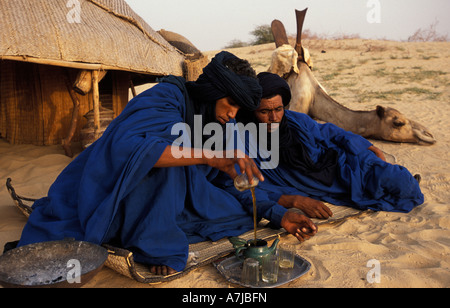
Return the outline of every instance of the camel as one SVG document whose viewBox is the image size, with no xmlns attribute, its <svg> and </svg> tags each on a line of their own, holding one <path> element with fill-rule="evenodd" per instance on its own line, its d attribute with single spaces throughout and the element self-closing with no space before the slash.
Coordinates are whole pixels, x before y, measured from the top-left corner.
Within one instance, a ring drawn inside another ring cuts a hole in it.
<svg viewBox="0 0 450 308">
<path fill-rule="evenodd" d="M 302 46 L 301 37 L 304 20 L 307 10 L 301 11 L 296 10 L 297 24 L 297 39 L 295 48 L 290 45 L 283 24 L 278 20 L 272 21 L 272 30 L 277 48 L 273 53 L 271 65 L 269 71 L 285 78 L 291 88 L 292 98 L 288 108 L 294 111 L 305 113 L 318 120 L 335 124 L 343 129 L 368 138 L 390 141 L 431 145 L 437 142 L 433 136 L 425 127 L 414 121 L 410 120 L 397 110 L 389 107 L 377 106 L 375 110 L 367 111 L 351 110 L 330 97 L 312 73 L 312 62 L 308 50 Z"/>
</svg>

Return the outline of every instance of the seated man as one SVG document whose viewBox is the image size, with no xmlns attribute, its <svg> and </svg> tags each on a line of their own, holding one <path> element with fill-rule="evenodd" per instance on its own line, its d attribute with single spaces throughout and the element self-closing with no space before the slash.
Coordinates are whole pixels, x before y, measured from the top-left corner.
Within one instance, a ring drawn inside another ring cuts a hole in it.
<svg viewBox="0 0 450 308">
<path fill-rule="evenodd" d="M 278 129 L 279 137 L 279 164 L 275 168 L 262 170 L 265 180 L 258 188 L 265 190 L 271 199 L 288 208 L 292 207 L 299 208 L 310 217 L 326 219 L 333 214 L 320 200 L 337 205 L 345 205 L 364 210 L 408 212 L 425 201 L 418 182 L 404 167 L 385 162 L 383 152 L 362 137 L 346 131 L 332 124 L 319 124 L 305 114 L 285 110 L 291 99 L 290 89 L 286 81 L 277 75 L 262 72 L 257 76 L 263 89 L 263 98 L 257 110 L 253 112 L 241 111 L 236 119 L 244 124 L 249 122 L 275 124 L 273 129 Z M 260 157 L 257 159 L 260 164 L 265 160 Z"/>
<path fill-rule="evenodd" d="M 137 262 L 153 265 L 152 272 L 165 275 L 183 270 L 186 266 L 189 244 L 209 239 L 214 241 L 227 236 L 236 236 L 253 229 L 253 221 L 249 212 L 231 195 L 210 183 L 221 170 L 233 178 L 237 176 L 235 165 L 239 165 L 240 171 L 263 179 L 253 160 L 248 157 L 240 158 L 222 158 L 197 148 L 182 148 L 188 155 L 176 158 L 172 150 L 179 135 L 173 135 L 172 127 L 183 122 L 194 128 L 195 115 L 202 115 L 203 125 L 213 122 L 223 124 L 234 118 L 240 108 L 255 110 L 260 102 L 261 89 L 256 78 L 256 74 L 247 61 L 242 60 L 227 52 L 221 52 L 213 59 L 196 82 L 186 82 L 183 78 L 171 76 L 163 79 L 161 83 L 146 91 L 130 101 L 125 109 L 109 126 L 101 138 L 84 151 L 63 170 L 51 187 L 47 196 L 34 203 L 32 212 L 20 239 L 19 246 L 40 242 L 73 238 L 98 244 L 110 243 L 132 251 Z M 284 217 L 274 215 L 282 211 L 271 205 L 266 210 L 266 218 L 277 224 L 295 230 L 304 226 L 304 222 L 291 215 Z M 201 142 L 203 137 L 194 133 L 190 136 L 193 145 L 198 137 Z"/>
</svg>

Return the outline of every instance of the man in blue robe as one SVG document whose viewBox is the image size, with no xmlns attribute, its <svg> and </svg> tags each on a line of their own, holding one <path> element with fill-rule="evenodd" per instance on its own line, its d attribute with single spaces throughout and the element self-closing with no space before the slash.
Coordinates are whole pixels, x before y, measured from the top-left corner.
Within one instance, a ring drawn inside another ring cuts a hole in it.
<svg viewBox="0 0 450 308">
<path fill-rule="evenodd" d="M 214 122 L 223 125 L 234 118 L 239 109 L 255 110 L 260 102 L 261 90 L 254 71 L 246 60 L 242 60 L 227 52 L 220 52 L 210 63 L 196 82 L 186 82 L 181 77 L 168 76 L 159 84 L 141 94 L 131 101 L 124 110 L 109 126 L 101 138 L 84 151 L 64 169 L 49 189 L 48 196 L 35 202 L 32 213 L 22 233 L 19 246 L 40 242 L 73 238 L 98 244 L 111 243 L 132 251 L 137 262 L 153 265 L 151 269 L 154 273 L 164 275 L 183 270 L 187 261 L 189 244 L 205 240 L 217 240 L 227 236 L 236 236 L 254 228 L 250 209 L 244 208 L 233 196 L 210 183 L 221 170 L 233 178 L 237 176 L 235 166 L 239 166 L 240 171 L 264 180 L 254 161 L 247 156 L 240 158 L 236 155 L 226 158 L 213 151 L 208 153 L 198 148 L 184 146 L 182 157 L 174 157 L 175 142 L 179 137 L 178 133 L 174 134 L 173 127 L 183 122 L 190 128 L 194 127 L 196 116 L 200 116 L 203 125 Z M 264 216 L 278 226 L 282 224 L 296 228 L 305 228 L 305 222 L 292 215 L 284 217 L 285 209 L 272 201 L 262 210 Z M 204 137 L 191 130 L 190 140 L 192 145 L 202 144 Z"/>
<path fill-rule="evenodd" d="M 257 110 L 253 112 L 243 111 L 239 113 L 237 119 L 245 124 L 250 122 L 272 124 L 268 126 L 269 134 L 271 128 L 279 134 L 279 159 L 279 165 L 261 170 L 266 180 L 258 186 L 267 194 L 268 198 L 288 208 L 294 207 L 300 209 L 310 217 L 325 219 L 333 215 L 321 200 L 337 205 L 345 205 L 364 210 L 408 212 L 425 201 L 419 186 L 420 175 L 412 176 L 406 168 L 386 162 L 382 151 L 360 136 L 344 130 L 332 124 L 319 124 L 305 114 L 285 110 L 291 99 L 290 89 L 286 81 L 277 75 L 262 72 L 257 76 L 263 89 L 263 98 Z M 266 160 L 259 156 L 257 160 L 260 164 Z"/>
</svg>

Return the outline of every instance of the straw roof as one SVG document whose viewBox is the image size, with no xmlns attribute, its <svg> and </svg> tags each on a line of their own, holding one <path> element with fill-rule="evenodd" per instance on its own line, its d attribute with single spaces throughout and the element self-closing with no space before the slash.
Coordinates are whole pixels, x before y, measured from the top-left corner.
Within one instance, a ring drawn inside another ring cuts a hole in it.
<svg viewBox="0 0 450 308">
<path fill-rule="evenodd" d="M 85 69 L 121 70 L 154 75 L 182 75 L 183 55 L 172 46 L 157 33 L 122 0 L 0 0 L 0 59 L 15 60 Z M 79 24 L 75 17 L 80 17 Z M 79 11 L 75 5 L 79 3 Z"/>
</svg>

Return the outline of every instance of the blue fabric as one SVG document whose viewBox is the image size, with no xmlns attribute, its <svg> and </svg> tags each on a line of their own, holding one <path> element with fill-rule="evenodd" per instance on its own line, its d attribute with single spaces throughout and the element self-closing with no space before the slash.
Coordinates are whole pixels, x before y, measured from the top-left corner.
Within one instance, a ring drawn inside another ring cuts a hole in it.
<svg viewBox="0 0 450 308">
<path fill-rule="evenodd" d="M 236 236 L 253 229 L 253 221 L 247 210 L 230 194 L 214 186 L 211 182 L 218 174 L 217 170 L 201 165 L 185 167 L 153 168 L 166 147 L 178 137 L 170 134 L 173 124 L 184 122 L 186 115 L 185 89 L 171 83 L 162 83 L 134 98 L 119 116 L 109 126 L 101 138 L 83 152 L 63 170 L 48 192 L 48 196 L 35 202 L 32 213 L 23 231 L 19 246 L 32 243 L 70 238 L 101 244 L 113 241 L 132 251 L 136 261 L 149 264 L 166 265 L 178 271 L 184 270 L 188 255 L 188 244 L 209 239 L 214 241 L 227 236 Z"/>
<path fill-rule="evenodd" d="M 364 210 L 403 212 L 409 212 L 416 206 L 424 203 L 424 197 L 416 180 L 407 169 L 402 166 L 389 164 L 378 158 L 373 152 L 368 149 L 372 144 L 364 138 L 342 129 L 332 124 L 319 124 L 308 116 L 304 114 L 286 110 L 285 114 L 289 125 L 295 129 L 298 138 L 302 141 L 307 148 L 309 154 L 315 163 L 326 150 L 335 149 L 338 153 L 338 175 L 331 186 L 327 186 L 300 173 L 287 166 L 280 165 L 274 169 L 262 170 L 265 180 L 258 188 L 265 190 L 271 200 L 278 201 L 281 195 L 300 195 L 322 200 L 337 205 L 345 205 Z M 259 162 L 264 161 L 259 157 Z"/>
</svg>

